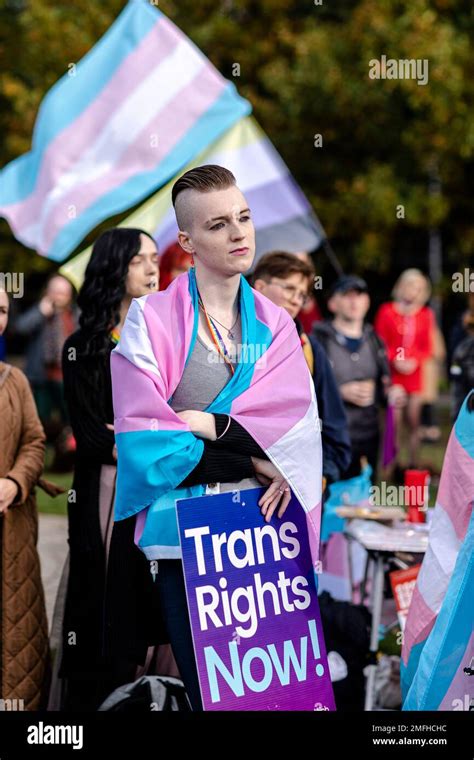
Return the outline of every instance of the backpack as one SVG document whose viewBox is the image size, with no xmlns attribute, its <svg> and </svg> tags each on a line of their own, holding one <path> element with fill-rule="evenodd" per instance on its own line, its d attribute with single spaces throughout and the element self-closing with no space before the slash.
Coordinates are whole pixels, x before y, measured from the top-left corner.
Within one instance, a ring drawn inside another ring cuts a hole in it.
<svg viewBox="0 0 474 760">
<path fill-rule="evenodd" d="M 132 683 L 126 684 L 118 688 L 110 694 L 98 709 L 100 711 L 127 712 L 140 713 L 154 711 L 170 712 L 175 711 L 191 711 L 191 707 L 182 681 L 176 678 L 165 676 L 145 676 Z"/>
<path fill-rule="evenodd" d="M 337 710 L 346 711 L 364 711 L 365 683 L 364 669 L 369 661 L 371 616 L 365 605 L 356 605 L 349 602 L 337 601 L 326 590 L 319 595 L 319 602 L 322 624 L 328 657 L 330 652 L 337 652 L 347 665 L 347 676 L 332 683 Z"/>
</svg>

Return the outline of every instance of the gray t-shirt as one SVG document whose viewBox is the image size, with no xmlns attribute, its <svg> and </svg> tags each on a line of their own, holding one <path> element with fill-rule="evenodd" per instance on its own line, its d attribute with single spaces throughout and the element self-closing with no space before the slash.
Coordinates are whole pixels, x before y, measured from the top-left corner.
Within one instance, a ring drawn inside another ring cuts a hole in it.
<svg viewBox="0 0 474 760">
<path fill-rule="evenodd" d="M 220 355 L 215 350 L 208 348 L 199 335 L 197 335 L 193 351 L 185 367 L 180 381 L 170 402 L 171 406 L 175 412 L 192 409 L 192 410 L 203 411 L 217 396 L 231 378 L 231 371 Z"/>
<path fill-rule="evenodd" d="M 231 370 L 216 350 L 209 348 L 204 342 L 198 334 L 193 349 L 184 370 L 181 379 L 169 404 L 176 413 L 185 410 L 203 411 L 217 396 L 231 378 Z M 217 492 L 222 492 L 252 488 L 260 486 L 256 478 L 246 478 L 240 481 L 229 483 L 221 483 Z"/>
</svg>

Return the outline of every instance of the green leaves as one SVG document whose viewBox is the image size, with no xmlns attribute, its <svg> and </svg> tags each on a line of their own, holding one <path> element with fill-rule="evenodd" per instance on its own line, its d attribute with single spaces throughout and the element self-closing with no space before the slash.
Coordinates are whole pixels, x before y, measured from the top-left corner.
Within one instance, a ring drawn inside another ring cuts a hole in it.
<svg viewBox="0 0 474 760">
<path fill-rule="evenodd" d="M 474 70 L 469 43 L 474 24 L 471 0 L 324 0 L 322 6 L 307 0 L 161 0 L 160 6 L 254 105 L 254 113 L 310 199 L 344 265 L 361 269 L 368 265 L 380 272 L 401 268 L 405 238 L 425 239 L 429 225 L 440 225 L 449 247 L 447 253 L 458 267 L 467 262 L 474 236 L 473 216 L 467 194 L 474 156 Z M 0 82 L 0 159 L 3 164 L 29 149 L 36 111 L 46 90 L 95 43 L 122 9 L 125 0 L 101 0 L 100 4 L 85 0 L 29 0 L 14 14 L 0 3 L 0 67 L 6 74 Z M 427 59 L 429 78 L 425 87 L 413 79 L 369 79 L 369 62 L 382 56 L 396 60 Z M 440 195 L 430 197 L 428 187 L 433 160 L 440 176 Z M 0 270 L 6 250 L 12 251 L 12 239 L 0 224 Z M 322 134 L 322 146 L 315 147 L 315 134 Z M 396 211 L 401 204 L 404 208 L 403 219 Z M 34 267 L 38 257 L 29 257 Z"/>
</svg>

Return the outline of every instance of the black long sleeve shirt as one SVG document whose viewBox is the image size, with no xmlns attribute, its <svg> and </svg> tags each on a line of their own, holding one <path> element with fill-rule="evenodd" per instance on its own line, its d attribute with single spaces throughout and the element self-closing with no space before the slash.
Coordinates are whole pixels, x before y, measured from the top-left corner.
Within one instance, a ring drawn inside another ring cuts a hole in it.
<svg viewBox="0 0 474 760">
<path fill-rule="evenodd" d="M 84 357 L 85 337 L 80 329 L 68 338 L 63 349 L 64 392 L 77 445 L 77 455 L 83 459 L 92 459 L 103 464 L 115 464 L 113 449 L 115 441 L 114 433 L 105 426 L 114 422 L 110 365 L 110 354 L 115 344 L 111 342 L 106 353 L 100 356 Z M 268 459 L 266 455 L 246 430 L 232 418 L 224 437 L 214 441 L 204 440 L 203 454 L 197 465 L 179 485 L 183 487 L 204 483 L 237 481 L 255 474 L 251 460 L 252 456 Z M 221 435 L 227 426 L 228 418 L 226 414 L 215 414 L 217 436 Z"/>
<path fill-rule="evenodd" d="M 198 464 L 188 476 L 182 481 L 181 486 L 189 486 L 204 483 L 237 481 L 254 475 L 255 471 L 251 460 L 252 456 L 264 459 L 269 459 L 265 453 L 246 430 L 236 421 L 231 418 L 230 424 L 224 435 L 216 441 L 204 441 L 204 452 Z M 228 423 L 228 416 L 224 414 L 215 414 L 216 432 L 218 437 L 222 434 Z"/>
</svg>

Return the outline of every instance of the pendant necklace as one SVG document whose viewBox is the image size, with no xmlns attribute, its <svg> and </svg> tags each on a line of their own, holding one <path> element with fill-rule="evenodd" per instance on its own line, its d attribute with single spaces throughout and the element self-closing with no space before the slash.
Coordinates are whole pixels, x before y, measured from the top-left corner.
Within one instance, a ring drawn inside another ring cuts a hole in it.
<svg viewBox="0 0 474 760">
<path fill-rule="evenodd" d="M 237 316 L 233 324 L 229 328 L 222 323 L 210 314 L 205 308 L 203 304 L 202 300 L 200 300 L 199 304 L 202 309 L 211 319 L 222 327 L 223 327 L 227 330 L 227 334 L 229 339 L 234 340 L 235 336 L 233 332 L 233 328 L 234 328 L 239 318 L 239 313 L 237 313 Z"/>
<path fill-rule="evenodd" d="M 224 341 L 221 336 L 216 325 L 214 323 L 214 319 L 209 315 L 199 293 L 198 296 L 198 302 L 204 313 L 213 342 L 222 358 L 229 368 L 233 376 L 235 372 L 235 369 Z M 231 329 L 235 326 L 236 320 Z"/>
</svg>

